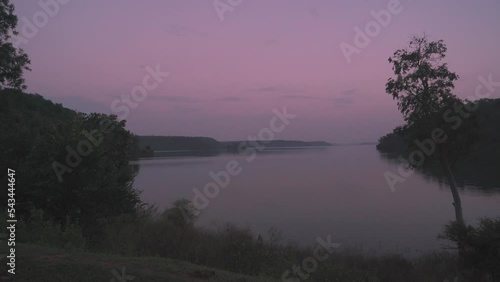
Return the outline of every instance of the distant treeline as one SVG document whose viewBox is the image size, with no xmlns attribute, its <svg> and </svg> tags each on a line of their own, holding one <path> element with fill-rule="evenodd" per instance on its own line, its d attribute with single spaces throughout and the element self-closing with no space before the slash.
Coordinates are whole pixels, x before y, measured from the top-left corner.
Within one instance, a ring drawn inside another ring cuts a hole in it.
<svg viewBox="0 0 500 282">
<path fill-rule="evenodd" d="M 470 117 L 474 121 L 477 137 L 469 151 L 463 157 L 457 161 L 455 168 L 457 172 L 457 178 L 464 180 L 473 180 L 487 187 L 500 187 L 500 179 L 498 175 L 498 168 L 500 164 L 500 99 L 483 99 L 478 102 L 478 107 Z M 379 151 L 395 157 L 401 155 L 405 157 L 409 155 L 408 143 L 415 142 L 415 140 L 406 140 L 400 128 L 396 128 L 394 131 L 380 138 L 377 147 Z M 425 167 L 426 171 L 439 177 L 442 173 L 438 165 Z"/>
<path fill-rule="evenodd" d="M 263 146 L 267 148 L 292 147 L 332 146 L 332 144 L 321 141 L 316 141 L 308 142 L 304 141 L 282 140 L 274 140 L 265 142 L 259 141 L 254 142 L 244 141 L 218 141 L 212 138 L 206 137 L 167 136 L 140 136 L 138 137 L 140 148 L 145 151 L 196 151 L 200 152 L 205 151 L 213 151 L 217 150 L 236 151 L 251 147 Z"/>
<path fill-rule="evenodd" d="M 215 150 L 221 147 L 221 143 L 212 138 L 206 137 L 196 137 L 174 136 L 139 136 L 139 143 L 141 148 L 149 148 L 154 151 L 162 151 L 185 150 L 200 151 L 211 150 Z"/>
<path fill-rule="evenodd" d="M 327 146 L 332 146 L 332 144 L 327 142 L 321 141 L 306 141 L 284 140 L 273 140 L 266 143 L 258 142 L 262 144 L 268 148 L 291 147 L 306 147 Z M 228 141 L 224 142 L 221 142 L 225 148 L 238 148 L 238 146 L 242 146 L 241 144 L 245 142 L 247 146 L 251 146 L 256 147 L 250 142 L 246 141 Z"/>
<path fill-rule="evenodd" d="M 470 157 L 492 160 L 500 155 L 500 99 L 483 99 L 478 102 L 478 106 L 474 117 L 477 124 L 478 133 L 478 137 L 470 153 Z M 378 150 L 385 153 L 407 154 L 407 146 L 403 136 L 398 133 L 398 127 L 394 131 L 380 138 L 377 147 Z"/>
</svg>

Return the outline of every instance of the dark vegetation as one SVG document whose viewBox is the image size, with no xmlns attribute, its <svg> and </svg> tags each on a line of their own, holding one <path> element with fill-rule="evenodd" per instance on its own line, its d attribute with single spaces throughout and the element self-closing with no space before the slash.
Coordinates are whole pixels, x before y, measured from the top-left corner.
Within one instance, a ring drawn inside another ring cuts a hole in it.
<svg viewBox="0 0 500 282">
<path fill-rule="evenodd" d="M 139 136 L 139 143 L 141 148 L 145 148 L 149 147 L 154 151 L 166 151 L 181 150 L 202 151 L 217 150 L 220 146 L 220 142 L 212 138 L 206 137 L 195 137 L 173 136 Z"/>
<path fill-rule="evenodd" d="M 18 141 L 31 142 L 27 150 L 12 156 L 2 155 L 8 163 L 15 163 L 18 186 L 17 195 L 20 220 L 18 227 L 18 241 L 73 250 L 143 257 L 157 256 L 180 260 L 239 273 L 278 278 L 295 264 L 300 265 L 303 259 L 312 255 L 313 250 L 285 243 L 277 229 L 270 230 L 269 234 L 255 235 L 248 230 L 229 225 L 222 225 L 217 228 L 200 228 L 186 222 L 177 206 L 162 212 L 140 202 L 139 192 L 132 187 L 134 172 L 128 162 L 132 156 L 134 136 L 124 129 L 124 123 L 118 121 L 112 116 L 94 114 L 86 115 L 74 112 L 44 99 L 39 96 L 4 90 L 1 97 L 10 104 L 8 109 L 3 108 L 0 117 L 5 120 L 11 111 L 21 115 L 20 124 L 1 123 L 7 131 L 17 132 Z M 456 272 L 454 255 L 438 254 L 430 255 L 414 260 L 408 260 L 397 255 L 380 257 L 372 257 L 345 250 L 334 254 L 312 274 L 311 281 L 396 281 L 424 281 L 442 281 L 446 278 L 451 280 Z M 64 175 L 63 181 L 59 183 L 51 164 L 55 160 L 63 162 L 67 153 L 65 145 L 76 147 L 79 141 L 86 138 L 79 131 L 100 129 L 98 120 L 108 120 L 116 125 L 115 130 L 104 137 L 103 142 L 70 173 Z M 34 123 L 39 122 L 29 131 L 17 130 Z M 184 200 L 175 205 L 187 204 Z M 56 108 L 61 115 L 54 115 Z"/>
<path fill-rule="evenodd" d="M 453 164 L 452 168 L 456 173 L 456 179 L 459 185 L 463 187 L 467 181 L 478 184 L 486 193 L 490 189 L 498 189 L 500 186 L 500 175 L 498 171 L 500 160 L 500 99 L 482 99 L 477 101 L 478 107 L 475 113 L 475 122 L 476 124 L 475 133 L 476 140 L 465 153 L 459 156 Z M 409 153 L 416 147 L 409 147 L 409 143 L 414 142 L 409 135 L 405 135 L 399 126 L 392 132 L 380 138 L 376 148 L 386 157 L 390 159 L 394 159 L 400 155 L 408 158 Z M 445 180 L 446 176 L 438 161 L 434 159 L 424 165 L 419 169 L 424 173 Z"/>
<path fill-rule="evenodd" d="M 444 238 L 450 239 L 456 243 L 458 252 L 457 268 L 459 280 L 471 279 L 471 273 L 486 272 L 493 281 L 498 277 L 500 250 L 498 246 L 500 235 L 492 236 L 498 230 L 499 220 L 482 219 L 477 229 L 466 224 L 464 220 L 456 167 L 462 161 L 476 162 L 477 167 L 492 165 L 498 169 L 498 158 L 494 158 L 499 151 L 499 100 L 486 100 L 474 101 L 462 100 L 453 94 L 454 82 L 460 77 L 448 69 L 448 65 L 442 62 L 446 56 L 447 47 L 442 40 L 431 42 L 425 34 L 421 36 L 413 36 L 407 48 L 398 50 L 389 59 L 395 76 L 387 80 L 386 92 L 396 100 L 398 107 L 404 118 L 405 124 L 395 129 L 393 133 L 381 138 L 377 147 L 380 151 L 399 153 L 403 157 L 402 164 L 411 168 L 438 167 L 445 178 L 453 197 L 453 207 L 455 211 L 455 220 L 446 229 Z M 396 175 L 385 174 L 386 179 L 390 185 L 400 181 Z"/>
<path fill-rule="evenodd" d="M 267 142 L 263 142 L 267 148 L 291 147 L 305 147 L 326 146 L 332 146 L 332 144 L 327 142 L 321 141 L 305 141 L 285 140 L 272 140 Z M 229 141 L 225 142 L 222 142 L 223 145 L 227 147 L 233 148 L 237 148 L 241 143 L 246 142 L 246 146 L 253 147 L 252 143 L 245 141 Z"/>
<path fill-rule="evenodd" d="M 301 266 L 305 258 L 313 256 L 313 249 L 300 247 L 284 242 L 280 233 L 273 228 L 264 236 L 255 236 L 249 230 L 229 225 L 222 225 L 215 228 L 200 228 L 184 224 L 178 208 L 174 207 L 160 214 L 151 209 L 143 209 L 135 215 L 125 215 L 108 219 L 102 237 L 102 244 L 98 246 L 90 243 L 81 235 L 81 230 L 74 224 L 60 226 L 52 221 L 48 220 L 39 212 L 29 219 L 20 222 L 18 242 L 29 243 L 66 251 L 65 252 L 46 249 L 37 262 L 52 269 L 61 269 L 64 277 L 80 274 L 87 279 L 91 277 L 100 281 L 110 281 L 93 274 L 96 268 L 109 273 L 118 260 L 127 268 L 127 273 L 138 276 L 139 281 L 150 281 L 144 278 L 162 271 L 164 280 L 175 274 L 183 274 L 186 270 L 180 267 L 184 261 L 209 267 L 210 271 L 206 268 L 190 266 L 187 274 L 195 276 L 201 273 L 209 275 L 209 281 L 218 281 L 229 274 L 223 270 L 252 276 L 239 281 L 280 281 L 284 271 L 291 271 L 294 265 Z M 395 281 L 431 281 L 440 282 L 446 279 L 452 280 L 456 272 L 456 257 L 450 254 L 431 254 L 411 260 L 406 259 L 398 255 L 371 256 L 348 250 L 333 253 L 326 261 L 319 263 L 317 270 L 312 273 L 307 281 Z M 33 262 L 36 260 L 33 255 L 20 255 L 19 268 L 20 277 L 30 277 L 30 272 L 24 273 L 27 267 L 36 273 L 44 273 L 38 281 L 44 281 L 48 271 Z M 89 260 L 74 260 L 75 253 L 78 257 L 91 257 L 96 264 L 91 267 Z M 58 253 L 63 259 L 56 257 L 52 258 L 51 252 Z M 156 262 L 152 264 L 152 257 L 156 257 Z M 77 281 L 89 281 L 79 277 Z M 84 268 L 91 272 L 84 274 Z M 169 267 L 169 272 L 161 270 Z M 169 259 L 161 261 L 158 257 Z M 68 267 L 74 271 L 63 270 Z M 297 277 L 292 274 L 287 278 Z M 34 248 L 35 252 L 41 248 Z M 202 271 L 194 269 L 206 269 Z"/>
<path fill-rule="evenodd" d="M 475 120 L 477 123 L 478 137 L 476 141 L 472 146 L 471 150 L 463 157 L 470 161 L 476 161 L 489 163 L 500 158 L 500 99 L 482 99 L 477 101 L 478 105 L 476 112 Z M 377 145 L 377 149 L 384 153 L 408 155 L 408 144 L 404 137 L 404 132 L 401 131 L 401 127 L 397 127 L 394 131 L 380 138 Z"/>
<path fill-rule="evenodd" d="M 136 137 L 125 129 L 125 122 L 116 120 L 116 116 L 100 114 L 83 114 L 64 108 L 59 104 L 55 104 L 38 95 L 26 94 L 15 90 L 5 89 L 0 91 L 0 125 L 1 167 L 4 172 L 9 168 L 15 170 L 18 176 L 16 180 L 16 212 L 18 216 L 29 218 L 33 216 L 31 210 L 43 210 L 45 214 L 59 224 L 78 223 L 83 229 L 85 235 L 90 241 L 99 236 L 98 228 L 100 219 L 128 213 L 134 213 L 139 203 L 139 192 L 132 187 L 135 172 L 128 162 L 139 151 Z M 91 153 L 86 156 L 70 154 L 70 151 L 78 152 L 82 142 L 89 142 Z M 92 133 L 93 138 L 103 140 L 96 147 L 86 133 Z M 102 131 L 103 123 L 114 129 L 109 132 Z M 1 174 L 2 183 L 7 183 L 6 174 Z M 6 201 L 1 204 L 6 206 Z"/>
<path fill-rule="evenodd" d="M 141 151 L 139 144 L 140 140 L 125 128 L 126 123 L 113 115 L 79 113 L 50 102 L 39 95 L 27 94 L 10 88 L 24 89 L 23 70 L 28 69 L 29 60 L 25 53 L 9 43 L 10 35 L 15 33 L 17 18 L 13 13 L 14 8 L 8 0 L 0 0 L 0 52 L 2 56 L 0 68 L 0 152 L 2 169 L 15 169 L 15 191 L 17 224 L 18 272 L 17 281 L 110 281 L 113 277 L 105 276 L 117 265 L 132 268 L 130 273 L 138 276 L 135 281 L 271 281 L 260 277 L 267 276 L 278 279 L 295 265 L 302 265 L 304 259 L 314 255 L 313 249 L 283 243 L 280 232 L 272 228 L 267 236 L 253 235 L 249 230 L 226 225 L 211 229 L 197 227 L 180 212 L 190 203 L 181 199 L 169 209 L 161 211 L 140 201 L 138 190 L 133 187 L 135 171 L 128 161 L 151 152 L 158 145 L 146 144 Z M 399 256 L 370 257 L 345 250 L 333 254 L 311 274 L 310 281 L 437 281 L 452 280 L 457 272 L 456 256 L 433 254 L 410 261 Z M 471 281 L 495 281 L 498 277 L 499 238 L 500 220 L 484 219 L 476 228 L 457 221 L 446 228 L 443 237 L 456 242 L 466 259 L 466 276 Z M 273 141 L 270 146 L 299 146 L 296 141 Z M 32 243 L 73 251 L 67 252 L 24 245 L 18 243 Z M 204 143 L 207 148 L 218 147 L 217 141 L 208 138 L 195 140 Z M 173 138 L 174 143 L 187 148 L 193 146 L 188 139 Z M 216 269 L 222 269 L 255 276 L 251 277 L 239 276 Z M 6 230 L 6 215 L 3 211 L 0 229 Z M 177 260 L 186 261 L 215 268 L 198 267 Z M 412 127 L 421 117 L 419 112 L 417 119 L 410 118 Z M 3 201 L 1 210 L 6 211 L 7 201 Z M 3 183 L 7 183 L 6 174 L 1 176 Z M 161 260 L 152 256 L 171 258 Z M 313 146 L 326 144 L 313 142 Z M 88 252 L 100 252 L 99 256 Z M 6 251 L 3 244 L 1 254 Z M 101 253 L 120 255 L 110 256 Z"/>
<path fill-rule="evenodd" d="M 36 245 L 21 244 L 17 247 L 18 263 L 15 280 L 10 280 L 8 276 L 0 277 L 6 279 L 5 281 L 32 282 L 111 282 L 200 282 L 205 281 L 220 282 L 275 282 L 275 279 L 236 274 L 172 259 L 153 257 L 130 257 L 106 254 L 99 254 L 77 251 L 72 251 Z"/>
<path fill-rule="evenodd" d="M 471 280 L 475 277 L 490 277 L 492 281 L 498 281 L 500 278 L 500 217 L 495 219 L 485 218 L 480 219 L 477 227 L 469 226 L 464 226 L 453 222 L 447 225 L 444 232 L 440 237 L 454 242 L 458 244 L 463 244 L 464 260 L 464 275 Z"/>
<path fill-rule="evenodd" d="M 16 27 L 18 22 L 18 18 L 14 13 L 14 5 L 8 0 L 0 0 L 0 89 L 7 88 L 25 89 L 23 72 L 30 69 L 29 67 L 30 61 L 27 54 L 21 49 L 15 47 L 11 41 L 12 37 L 18 34 Z"/>
<path fill-rule="evenodd" d="M 90 244 L 81 234 L 80 228 L 73 224 L 59 225 L 45 218 L 41 212 L 35 212 L 32 218 L 20 222 L 19 233 L 19 241 L 53 248 L 64 249 L 71 253 L 57 251 L 65 257 L 69 256 L 92 257 L 98 262 L 98 269 L 119 260 L 127 267 L 129 273 L 140 277 L 139 281 L 165 268 L 169 268 L 169 272 L 163 272 L 163 279 L 186 272 L 183 268 L 177 268 L 185 261 L 211 268 L 200 271 L 201 267 L 190 266 L 186 275 L 196 275 L 203 273 L 209 275 L 211 281 L 217 281 L 228 275 L 224 270 L 251 276 L 240 281 L 274 281 L 280 279 L 285 271 L 291 271 L 293 265 L 301 265 L 304 259 L 313 256 L 313 249 L 301 247 L 284 241 L 280 232 L 271 228 L 267 234 L 256 236 L 246 229 L 228 225 L 222 225 L 210 228 L 199 228 L 185 222 L 176 205 L 187 203 L 179 200 L 172 208 L 159 212 L 153 208 L 143 208 L 136 214 L 124 215 L 107 219 L 104 228 L 101 245 Z M 371 256 L 346 249 L 333 253 L 327 260 L 320 263 L 317 270 L 312 273 L 308 280 L 313 281 L 375 281 L 379 282 L 414 281 L 452 281 L 457 272 L 455 255 L 444 253 L 428 254 L 415 259 L 406 259 L 398 255 Z M 490 278 L 497 274 L 500 219 L 483 221 L 478 228 L 468 227 L 470 264 L 474 266 L 469 273 L 470 279 L 463 281 L 496 281 Z M 457 240 L 455 226 L 450 225 L 443 236 L 452 241 Z M 89 260 L 77 261 L 71 260 L 72 269 L 84 268 Z M 68 259 L 56 261 L 44 259 L 52 268 L 64 265 Z M 42 270 L 35 265 L 22 263 L 19 272 L 24 267 L 33 267 L 37 272 Z M 162 261 L 158 259 L 153 265 L 149 265 L 153 256 L 171 259 Z M 104 278 L 96 277 L 97 281 L 104 281 Z M 90 274 L 83 274 L 86 278 Z"/>
<path fill-rule="evenodd" d="M 304 141 L 284 140 L 258 141 L 260 143 L 254 143 L 246 141 L 218 141 L 212 138 L 206 137 L 167 136 L 139 136 L 138 138 L 140 147 L 142 151 L 141 156 L 163 156 L 194 155 L 198 156 L 211 155 L 215 155 L 224 152 L 237 153 L 241 153 L 250 148 L 299 148 L 330 146 L 333 144 L 321 141 L 316 141 L 308 142 Z"/>
</svg>

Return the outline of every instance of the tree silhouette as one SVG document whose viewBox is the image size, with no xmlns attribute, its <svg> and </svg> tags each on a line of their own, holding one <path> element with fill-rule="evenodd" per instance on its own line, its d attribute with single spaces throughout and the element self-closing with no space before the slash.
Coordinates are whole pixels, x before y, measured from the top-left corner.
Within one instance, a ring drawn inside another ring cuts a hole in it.
<svg viewBox="0 0 500 282">
<path fill-rule="evenodd" d="M 8 0 L 0 0 L 0 89 L 5 88 L 25 89 L 23 73 L 24 70 L 31 70 L 28 66 L 30 64 L 30 60 L 23 50 L 13 45 L 11 41 L 12 36 L 16 36 L 18 33 L 15 29 L 17 25 L 18 19 L 14 12 L 14 5 Z"/>
<path fill-rule="evenodd" d="M 455 118 L 461 118 L 459 123 L 451 121 L 450 116 L 460 109 L 472 109 L 471 103 L 461 100 L 452 93 L 454 86 L 454 81 L 458 79 L 458 75 L 448 70 L 447 64 L 443 62 L 447 48 L 443 41 L 430 41 L 425 34 L 422 36 L 412 36 L 408 48 L 397 50 L 389 60 L 393 67 L 395 78 L 389 78 L 386 87 L 386 92 L 394 97 L 406 123 L 398 131 L 404 138 L 410 150 L 417 147 L 426 152 L 427 158 L 421 153 L 417 163 L 409 161 L 412 166 L 419 166 L 429 161 L 436 160 L 440 161 L 443 170 L 448 179 L 454 202 L 456 220 L 460 225 L 464 225 L 464 221 L 460 196 L 452 168 L 455 161 L 460 157 L 464 155 L 474 140 L 474 111 Z"/>
<path fill-rule="evenodd" d="M 396 78 L 389 78 L 386 87 L 386 92 L 391 95 L 397 102 L 398 107 L 404 117 L 406 124 L 399 128 L 398 132 L 406 142 L 409 150 L 413 150 L 409 155 L 409 164 L 414 167 L 423 165 L 429 161 L 438 160 L 448 180 L 449 186 L 452 193 L 456 219 L 455 225 L 460 231 L 461 237 L 456 241 L 459 252 L 458 266 L 461 271 L 464 267 L 466 226 L 463 215 L 460 195 L 452 168 L 458 157 L 464 157 L 476 138 L 475 125 L 475 110 L 477 105 L 460 99 L 451 92 L 454 88 L 454 81 L 458 79 L 458 75 L 448 70 L 447 64 L 443 62 L 447 48 L 443 41 L 429 41 L 425 34 L 422 36 L 412 36 L 408 48 L 397 50 L 389 60 L 392 65 Z M 470 111 L 465 113 L 464 108 Z M 413 157 L 418 156 L 418 161 Z"/>
</svg>

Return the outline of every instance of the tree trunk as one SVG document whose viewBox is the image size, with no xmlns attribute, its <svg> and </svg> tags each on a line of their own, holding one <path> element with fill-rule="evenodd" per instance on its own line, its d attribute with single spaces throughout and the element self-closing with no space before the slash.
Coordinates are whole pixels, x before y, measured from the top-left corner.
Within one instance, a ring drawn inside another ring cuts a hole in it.
<svg viewBox="0 0 500 282">
<path fill-rule="evenodd" d="M 448 161 L 446 157 L 444 157 L 443 160 L 442 165 L 443 163 L 443 168 L 447 176 L 449 183 L 450 189 L 452 193 L 453 199 L 453 203 L 455 210 L 456 222 L 462 225 L 465 225 L 465 221 L 464 221 L 462 208 L 460 195 L 459 193 L 457 184 L 453 173 L 451 169 Z"/>
<path fill-rule="evenodd" d="M 461 230 L 465 230 L 465 222 L 463 216 L 460 194 L 459 193 L 457 184 L 453 173 L 450 167 L 449 162 L 446 156 L 443 156 L 442 161 L 443 168 L 446 174 L 449 181 L 450 190 L 451 190 L 453 198 L 453 204 L 455 209 L 456 223 L 460 225 Z M 464 281 L 465 260 L 464 245 L 461 237 L 457 242 L 458 254 L 458 264 L 457 262 L 458 270 L 458 275 L 455 281 Z"/>
</svg>

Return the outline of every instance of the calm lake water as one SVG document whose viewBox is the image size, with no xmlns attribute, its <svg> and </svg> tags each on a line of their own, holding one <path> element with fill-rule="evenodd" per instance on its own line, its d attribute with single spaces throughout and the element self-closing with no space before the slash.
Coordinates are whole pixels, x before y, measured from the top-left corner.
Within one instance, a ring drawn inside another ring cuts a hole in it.
<svg viewBox="0 0 500 282">
<path fill-rule="evenodd" d="M 246 155 L 225 154 L 205 157 L 181 157 L 144 159 L 134 162 L 140 168 L 134 185 L 142 191 L 142 199 L 149 203 L 154 203 L 163 208 L 180 198 L 193 199 L 195 187 L 202 191 L 206 184 L 213 181 L 208 173 L 225 170 L 226 164 L 233 160 L 238 162 L 242 170 L 239 175 L 231 177 L 229 184 L 215 198 L 211 199 L 196 224 L 207 226 L 228 222 L 251 229 L 254 233 L 265 235 L 270 227 L 274 227 L 282 231 L 286 240 L 305 245 L 314 245 L 316 238 L 331 235 L 333 241 L 343 246 L 376 253 L 395 252 L 410 256 L 441 249 L 447 242 L 436 239 L 444 225 L 455 218 L 451 194 L 447 185 L 435 177 L 416 172 L 403 183 L 398 183 L 393 193 L 384 178 L 384 171 L 396 171 L 398 163 L 386 159 L 376 150 L 374 145 L 361 146 L 338 146 L 326 148 L 302 150 L 282 150 L 258 153 L 255 159 L 249 162 Z M 493 217 L 500 216 L 500 184 L 495 188 L 482 189 L 471 180 L 461 191 L 464 214 L 468 224 L 475 223 L 478 217 L 487 216 Z"/>
</svg>

